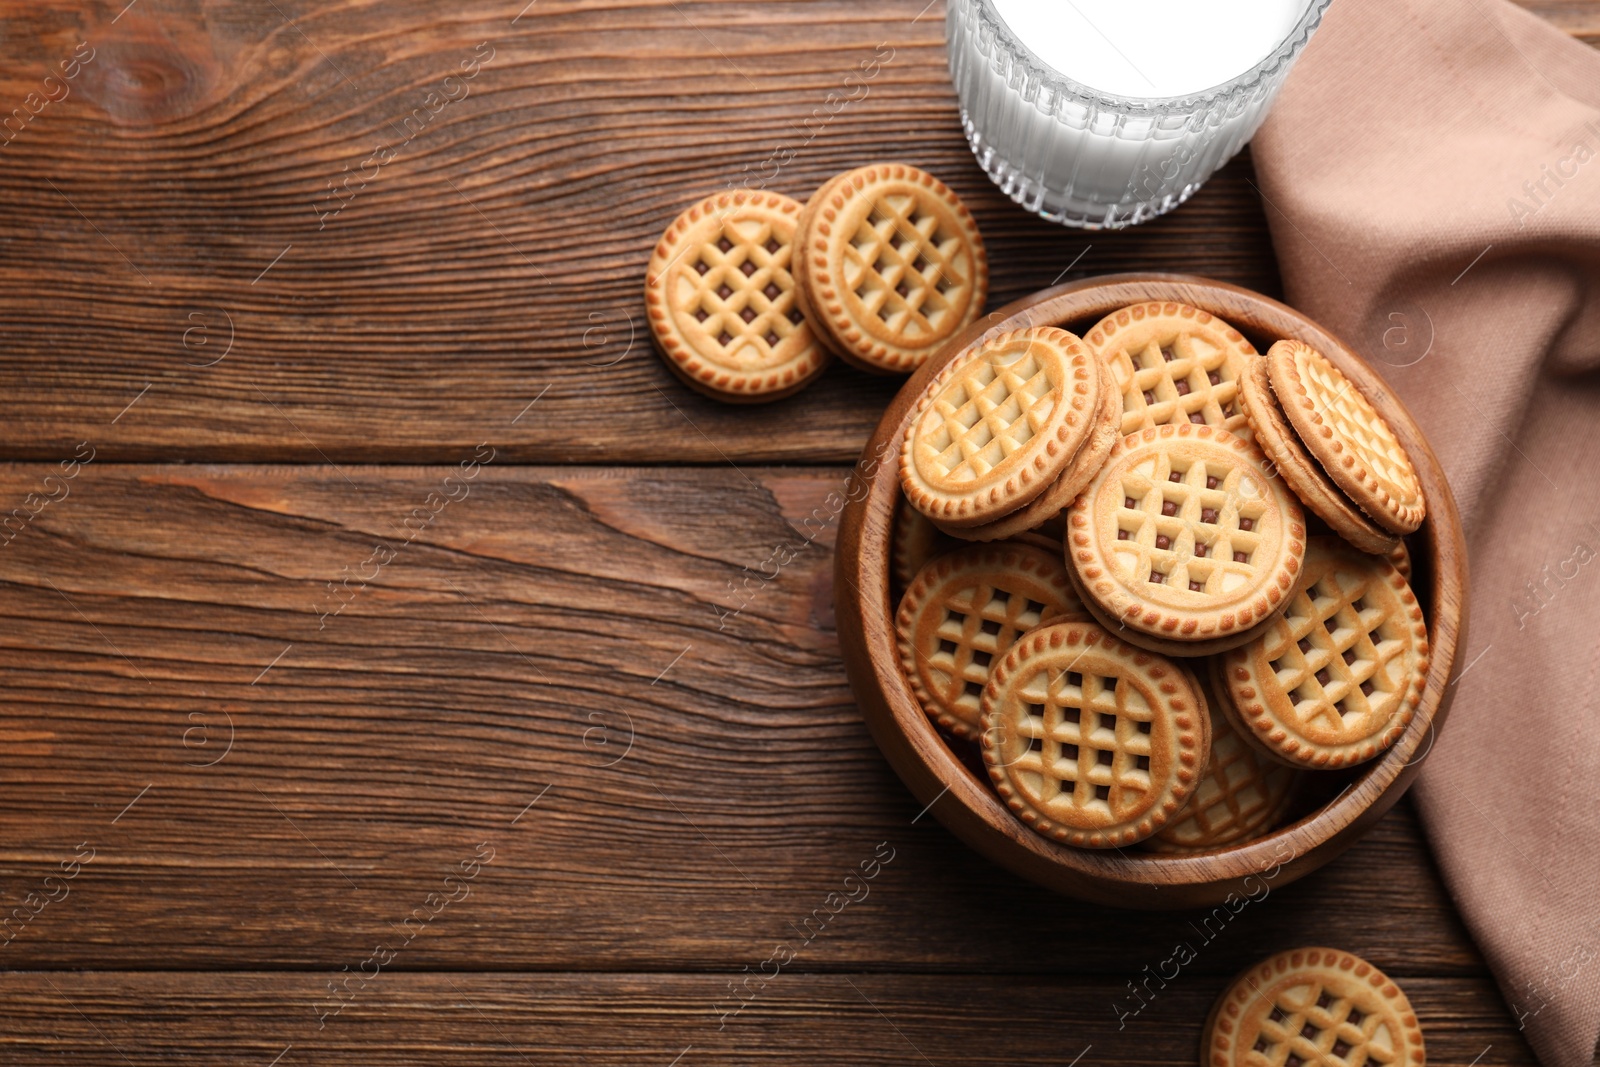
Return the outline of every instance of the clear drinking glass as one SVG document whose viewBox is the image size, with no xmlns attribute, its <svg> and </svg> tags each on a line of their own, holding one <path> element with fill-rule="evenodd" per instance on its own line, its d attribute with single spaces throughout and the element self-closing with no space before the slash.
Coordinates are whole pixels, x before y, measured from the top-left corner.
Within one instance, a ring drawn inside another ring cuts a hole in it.
<svg viewBox="0 0 1600 1067">
<path fill-rule="evenodd" d="M 1018 39 L 989 0 L 949 0 L 946 25 L 950 71 L 960 101 L 964 128 L 977 159 L 997 185 L 1023 207 L 1055 222 L 1092 229 L 1125 227 L 1157 216 L 1180 204 L 1254 135 L 1294 62 L 1320 22 L 1330 0 L 1311 0 L 1286 39 L 1256 65 L 1220 85 L 1186 96 L 1139 98 L 1108 94 L 1080 84 L 1042 61 Z"/>
</svg>

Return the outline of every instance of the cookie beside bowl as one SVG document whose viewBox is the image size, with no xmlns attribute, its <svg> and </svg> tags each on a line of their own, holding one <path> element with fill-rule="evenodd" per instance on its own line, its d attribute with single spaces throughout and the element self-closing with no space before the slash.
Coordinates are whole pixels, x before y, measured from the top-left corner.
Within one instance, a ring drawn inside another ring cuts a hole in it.
<svg viewBox="0 0 1600 1067">
<path fill-rule="evenodd" d="M 969 846 L 1010 870 L 1071 896 L 1126 907 L 1173 909 L 1217 904 L 1232 894 L 1259 893 L 1262 879 L 1281 886 L 1320 867 L 1355 842 L 1405 792 L 1446 716 L 1451 691 L 1446 687 L 1465 633 L 1466 557 L 1456 506 L 1437 459 L 1403 404 L 1349 347 L 1292 308 L 1245 289 L 1190 275 L 1112 275 L 1056 287 L 1014 303 L 975 323 L 927 362 L 896 396 L 864 452 L 882 456 L 901 440 L 923 388 L 951 359 L 980 338 L 1024 328 L 1054 326 L 1081 334 L 1112 311 L 1143 301 L 1177 301 L 1209 311 L 1237 327 L 1263 352 L 1277 339 L 1297 338 L 1320 350 L 1370 398 L 1412 456 L 1429 503 L 1428 516 L 1411 540 L 1418 594 L 1426 616 L 1432 656 L 1416 714 L 1392 748 L 1352 772 L 1346 788 L 1319 807 L 1259 838 L 1199 854 L 1177 856 L 1115 850 L 1092 852 L 1047 840 L 1019 822 L 988 784 L 965 767 L 921 709 L 899 664 L 889 589 L 892 523 L 901 488 L 891 464 L 864 466 L 865 492 L 855 492 L 841 519 L 834 582 L 839 633 L 849 679 L 875 741 L 913 794 Z"/>
</svg>

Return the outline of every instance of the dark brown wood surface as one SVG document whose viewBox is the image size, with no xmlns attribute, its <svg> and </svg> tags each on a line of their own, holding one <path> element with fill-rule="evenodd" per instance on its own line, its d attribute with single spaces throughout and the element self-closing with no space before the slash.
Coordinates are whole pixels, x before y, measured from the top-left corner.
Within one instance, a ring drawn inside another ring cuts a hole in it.
<svg viewBox="0 0 1600 1067">
<path fill-rule="evenodd" d="M 94 55 L 0 150 L 0 511 L 14 517 L 0 535 L 0 899 L 13 917 L 0 935 L 0 1063 L 592 1063 L 1191 1063 L 1206 1005 L 1239 966 L 1295 942 L 1325 942 L 1360 952 L 1401 979 L 1421 1013 L 1435 1063 L 1528 1063 L 1532 1058 L 1444 892 L 1406 803 L 1334 865 L 1235 914 L 1129 914 L 1059 899 L 976 858 L 922 811 L 873 747 L 846 687 L 834 634 L 829 559 L 836 519 L 827 506 L 893 387 L 838 367 L 803 395 L 764 410 L 725 410 L 674 383 L 640 334 L 640 275 L 656 235 L 683 204 L 796 149 L 770 186 L 800 197 L 838 169 L 889 156 L 929 166 L 970 201 L 992 252 L 995 306 L 1061 279 L 1120 270 L 1189 270 L 1275 293 L 1279 283 L 1247 157 L 1234 163 L 1174 215 L 1127 233 L 1087 235 L 1036 223 L 993 190 L 967 153 L 944 71 L 942 5 L 708 2 L 169 0 L 51 5 L 0 2 L 0 114 L 24 104 L 85 43 Z M 805 131 L 830 90 L 882 45 L 895 50 L 863 100 Z M 1570 33 L 1600 42 L 1600 3 L 1530 5 Z M 332 217 L 327 184 L 359 171 L 381 142 L 395 155 Z M 487 43 L 467 96 L 431 112 L 428 99 Z M 867 895 L 831 913 L 845 875 L 877 860 Z M 1164 986 L 1152 977 L 1182 940 L 1198 958 Z M 795 561 L 765 579 L 780 545 Z M 795 957 L 771 977 L 778 945 Z"/>
</svg>

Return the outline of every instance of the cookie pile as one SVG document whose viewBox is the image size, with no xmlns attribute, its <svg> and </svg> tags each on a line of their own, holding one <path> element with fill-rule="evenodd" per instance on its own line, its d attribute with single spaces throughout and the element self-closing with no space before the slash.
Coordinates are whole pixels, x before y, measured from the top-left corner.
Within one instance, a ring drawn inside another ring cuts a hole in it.
<svg viewBox="0 0 1600 1067">
<path fill-rule="evenodd" d="M 977 745 L 995 788 L 1015 814 L 1040 834 L 1065 844 L 1102 849 L 1142 842 L 1154 852 L 1192 852 L 1238 843 L 1269 832 L 1288 813 L 1303 771 L 1342 768 L 1372 758 L 1396 742 L 1419 705 L 1429 662 L 1428 639 L 1403 540 L 1426 516 L 1421 486 L 1402 444 L 1357 386 L 1316 350 L 1296 339 L 1277 340 L 1263 357 L 1237 329 L 1203 310 L 1172 302 L 1149 302 L 1117 310 L 1080 337 L 1057 327 L 1032 327 L 989 336 L 958 354 L 928 384 L 913 409 L 900 453 L 901 489 L 890 548 L 894 583 L 903 590 L 896 618 L 901 665 L 927 715 L 954 740 Z"/>
<path fill-rule="evenodd" d="M 940 346 L 976 319 L 987 298 L 988 271 L 981 234 L 963 202 L 937 178 L 910 165 L 891 163 L 861 167 L 828 180 L 805 205 L 778 193 L 740 189 L 713 195 L 685 210 L 664 232 L 647 266 L 644 300 L 652 333 L 668 367 L 688 385 L 716 399 L 747 403 L 772 401 L 795 393 L 823 372 L 833 354 L 870 374 L 905 375 L 917 369 Z"/>
</svg>

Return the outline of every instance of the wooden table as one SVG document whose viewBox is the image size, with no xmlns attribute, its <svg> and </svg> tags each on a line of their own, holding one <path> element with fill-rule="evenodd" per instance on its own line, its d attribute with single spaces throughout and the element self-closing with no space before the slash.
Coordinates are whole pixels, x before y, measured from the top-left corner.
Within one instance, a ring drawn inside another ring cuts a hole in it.
<svg viewBox="0 0 1600 1067">
<path fill-rule="evenodd" d="M 645 259 L 664 224 L 693 197 L 754 175 L 799 198 L 841 168 L 889 156 L 928 166 L 971 203 L 990 247 L 996 305 L 1060 279 L 1128 269 L 1183 269 L 1275 292 L 1279 281 L 1245 158 L 1172 216 L 1127 233 L 1086 235 L 1041 224 L 1001 199 L 969 157 L 944 71 L 942 8 L 936 1 L 706 2 L 138 0 L 65 9 L 8 0 L 0 24 L 0 100 L 13 116 L 0 157 L 0 299 L 4 305 L 1 536 L 0 888 L 6 902 L 0 1060 L 9 1063 L 996 1063 L 1192 1063 L 1205 1009 L 1231 973 L 1270 950 L 1319 941 L 1357 950 L 1405 982 L 1437 1063 L 1519 1064 L 1532 1058 L 1441 886 L 1408 804 L 1330 869 L 1232 915 L 1124 913 L 1058 899 L 976 859 L 913 802 L 871 745 L 845 686 L 830 616 L 829 523 L 806 522 L 843 477 L 894 386 L 836 367 L 801 397 L 767 409 L 726 409 L 686 391 L 664 371 L 643 330 L 640 290 Z M 1538 4 L 1566 29 L 1600 40 L 1600 2 Z M 795 559 L 747 601 L 733 591 L 783 544 Z M 843 78 L 878 56 L 868 95 L 837 108 Z M 1180 941 L 1198 957 L 1174 976 L 1169 959 Z M 875 869 L 844 905 L 845 875 Z"/>
</svg>

